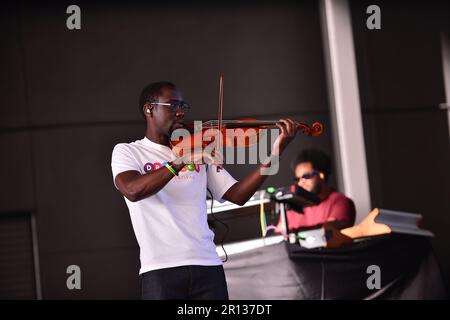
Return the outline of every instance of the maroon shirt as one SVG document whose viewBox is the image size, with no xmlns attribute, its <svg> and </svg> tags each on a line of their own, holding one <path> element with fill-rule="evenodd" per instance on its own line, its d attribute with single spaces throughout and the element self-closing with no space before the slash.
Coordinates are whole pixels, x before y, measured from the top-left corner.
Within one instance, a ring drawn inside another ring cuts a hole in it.
<svg viewBox="0 0 450 320">
<path fill-rule="evenodd" d="M 355 221 L 356 210 L 353 201 L 341 193 L 334 190 L 327 196 L 320 204 L 316 206 L 307 207 L 303 209 L 304 213 L 300 214 L 293 210 L 288 210 L 286 215 L 288 222 L 288 229 L 291 230 L 303 227 L 309 227 L 325 223 L 327 220 L 332 219 L 340 221 L 345 221 L 349 223 L 349 225 L 353 225 Z M 281 221 L 278 225 L 277 229 L 281 228 Z"/>
</svg>

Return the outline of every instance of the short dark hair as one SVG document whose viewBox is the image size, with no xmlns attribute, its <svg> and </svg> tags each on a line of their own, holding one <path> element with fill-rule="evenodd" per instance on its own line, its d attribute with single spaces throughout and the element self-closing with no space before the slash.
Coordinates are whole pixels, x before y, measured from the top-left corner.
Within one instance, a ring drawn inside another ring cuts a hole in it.
<svg viewBox="0 0 450 320">
<path fill-rule="evenodd" d="M 292 168 L 294 171 L 298 164 L 306 162 L 310 162 L 315 170 L 319 171 L 324 173 L 326 180 L 331 174 L 331 161 L 329 156 L 325 153 L 319 150 L 315 149 L 306 149 L 299 153 L 292 163 Z"/>
<path fill-rule="evenodd" d="M 152 83 L 146 86 L 142 91 L 140 95 L 139 104 L 139 109 L 141 114 L 145 119 L 145 115 L 143 111 L 143 107 L 146 103 L 157 102 L 158 98 L 161 94 L 161 90 L 166 87 L 170 87 L 171 88 L 176 89 L 176 87 L 173 83 L 165 81 L 161 81 L 163 82 L 158 82 Z"/>
</svg>

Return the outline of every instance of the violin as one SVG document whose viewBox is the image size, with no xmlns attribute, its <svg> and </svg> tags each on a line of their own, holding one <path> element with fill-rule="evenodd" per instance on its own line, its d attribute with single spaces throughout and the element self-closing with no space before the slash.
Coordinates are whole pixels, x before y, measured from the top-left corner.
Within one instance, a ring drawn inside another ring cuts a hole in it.
<svg viewBox="0 0 450 320">
<path fill-rule="evenodd" d="M 204 148 L 215 142 L 215 148 L 236 147 L 248 147 L 258 143 L 261 133 L 269 129 L 279 129 L 276 125 L 280 121 L 272 120 L 242 119 L 240 120 L 222 120 L 223 100 L 223 76 L 220 74 L 219 83 L 219 104 L 218 119 L 203 122 L 199 121 L 194 122 L 185 126 L 184 131 L 190 135 L 181 135 L 182 139 L 172 140 L 172 149 L 177 155 L 182 156 L 185 151 L 191 148 L 191 152 L 197 147 Z M 323 132 L 323 125 L 319 122 L 315 122 L 310 126 L 303 123 L 296 122 L 297 127 L 302 133 L 315 137 L 320 136 Z"/>
</svg>

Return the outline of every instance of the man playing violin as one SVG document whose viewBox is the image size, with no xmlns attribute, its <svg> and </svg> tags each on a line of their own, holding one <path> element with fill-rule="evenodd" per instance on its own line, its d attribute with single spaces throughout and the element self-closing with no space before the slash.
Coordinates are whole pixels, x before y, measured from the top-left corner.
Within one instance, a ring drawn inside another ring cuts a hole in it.
<svg viewBox="0 0 450 320">
<path fill-rule="evenodd" d="M 222 262 L 218 255 L 213 241 L 214 235 L 207 223 L 206 195 L 208 191 L 215 200 L 222 202 L 226 200 L 239 205 L 245 204 L 264 182 L 267 176 L 261 173 L 270 165 L 270 161 L 276 161 L 287 146 L 295 137 L 298 130 L 296 124 L 291 119 L 282 119 L 276 124 L 281 132 L 272 145 L 271 156 L 268 161 L 260 165 L 251 173 L 240 181 L 236 181 L 225 169 L 217 170 L 215 166 L 198 164 L 204 154 L 195 152 L 182 157 L 177 157 L 171 148 L 171 136 L 173 131 L 184 126 L 184 117 L 189 108 L 181 93 L 174 84 L 167 82 L 157 82 L 149 85 L 143 89 L 140 98 L 139 109 L 146 121 L 146 132 L 143 138 L 134 142 L 117 144 L 114 148 L 111 162 L 114 184 L 124 197 L 129 210 L 133 228 L 140 248 L 142 291 L 142 299 L 228 299 L 227 287 Z"/>
</svg>

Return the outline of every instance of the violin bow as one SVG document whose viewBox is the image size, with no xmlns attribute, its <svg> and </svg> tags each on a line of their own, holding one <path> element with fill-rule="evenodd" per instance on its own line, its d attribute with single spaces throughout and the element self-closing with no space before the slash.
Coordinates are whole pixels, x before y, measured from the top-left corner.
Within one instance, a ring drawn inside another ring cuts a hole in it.
<svg viewBox="0 0 450 320">
<path fill-rule="evenodd" d="M 217 147 L 220 148 L 222 140 L 222 124 L 223 104 L 223 75 L 221 74 L 219 78 L 219 94 L 218 113 L 218 143 Z M 221 168 L 222 167 L 218 166 L 217 165 L 217 171 L 218 173 Z"/>
<path fill-rule="evenodd" d="M 219 91 L 218 114 L 217 126 L 218 134 L 218 141 L 217 148 L 221 148 L 222 144 L 222 130 L 223 126 L 232 128 L 233 123 L 239 125 L 241 121 L 237 120 L 223 121 L 223 76 L 224 75 L 220 74 L 219 79 Z M 297 127 L 303 131 L 303 132 L 312 136 L 320 136 L 323 131 L 323 125 L 319 122 L 314 122 L 311 126 L 301 123 L 297 123 Z M 259 126 L 264 125 L 269 126 L 273 126 L 277 121 L 270 120 L 266 121 L 262 120 L 251 123 L 247 123 L 248 126 Z M 223 163 L 217 165 L 217 173 L 222 167 Z M 211 121 L 211 124 L 214 128 L 214 121 Z"/>
</svg>

